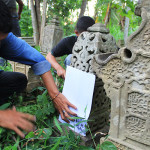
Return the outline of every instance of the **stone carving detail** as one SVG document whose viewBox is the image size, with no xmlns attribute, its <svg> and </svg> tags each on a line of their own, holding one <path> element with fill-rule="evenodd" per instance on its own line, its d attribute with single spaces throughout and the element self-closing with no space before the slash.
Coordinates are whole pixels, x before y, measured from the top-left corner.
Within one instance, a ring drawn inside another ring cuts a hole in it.
<svg viewBox="0 0 150 150">
<path fill-rule="evenodd" d="M 126 129 L 127 127 L 126 134 L 127 136 L 145 144 L 150 145 L 150 123 L 150 95 L 146 94 L 136 93 L 134 92 L 129 94 L 127 104 L 127 111 L 128 117 L 126 117 Z"/>
<path fill-rule="evenodd" d="M 102 53 L 111 52 L 117 52 L 118 50 L 115 40 L 113 36 L 109 34 L 109 30 L 102 24 L 98 23 L 88 28 L 88 32 L 84 32 L 79 36 L 77 41 L 73 49 L 73 54 L 72 58 L 71 65 L 72 66 L 83 71 L 94 73 L 93 72 L 91 64 L 94 55 Z"/>
<path fill-rule="evenodd" d="M 93 60 L 92 64 L 94 70 L 98 76 L 98 77 L 102 78 L 107 95 L 111 100 L 111 122 L 110 129 L 109 134 L 110 132 L 110 138 L 115 138 L 116 140 L 120 140 L 120 142 L 124 142 L 128 145 L 133 145 L 136 149 L 141 149 L 150 150 L 150 29 L 149 25 L 150 21 L 150 1 L 143 0 L 140 7 L 141 13 L 142 21 L 141 25 L 138 30 L 129 37 L 126 44 L 126 47 L 121 48 L 117 54 L 111 54 L 111 53 L 100 55 L 96 55 Z"/>
<path fill-rule="evenodd" d="M 83 32 L 78 38 L 78 39 L 73 48 L 73 55 L 71 61 L 71 66 L 86 72 L 89 72 L 95 74 L 95 72 L 93 72 L 93 68 L 91 64 L 94 56 L 97 54 L 109 52 L 117 52 L 118 50 L 114 37 L 109 34 L 109 30 L 102 24 L 98 23 L 90 27 L 89 27 L 87 32 Z M 101 79 L 97 78 L 96 79 L 96 80 L 93 98 L 92 105 L 91 113 L 89 118 L 90 120 L 94 120 L 94 122 L 89 122 L 90 129 L 91 129 L 93 133 L 98 131 L 102 129 L 108 125 L 109 116 L 110 112 L 110 100 L 106 95 L 106 93 L 103 87 L 103 83 Z M 103 131 L 108 133 L 108 128 L 107 127 L 107 131 Z"/>
<path fill-rule="evenodd" d="M 141 95 L 140 93 L 131 92 L 133 93 L 129 93 L 128 97 L 127 106 L 127 111 L 134 114 L 136 113 L 137 115 L 141 115 L 142 119 L 144 116 L 145 118 L 148 117 L 148 103 L 150 102 L 149 99 L 150 97 L 145 95 Z"/>
</svg>

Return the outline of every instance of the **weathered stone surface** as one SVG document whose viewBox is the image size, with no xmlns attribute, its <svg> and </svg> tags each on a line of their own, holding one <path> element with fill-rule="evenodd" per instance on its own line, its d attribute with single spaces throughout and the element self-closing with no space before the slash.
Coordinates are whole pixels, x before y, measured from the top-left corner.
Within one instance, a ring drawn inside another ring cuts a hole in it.
<svg viewBox="0 0 150 150">
<path fill-rule="evenodd" d="M 106 34 L 109 34 L 109 29 L 107 29 L 105 25 L 101 23 L 97 23 L 95 24 L 91 27 L 88 28 L 88 31 L 91 32 L 98 32 Z"/>
<path fill-rule="evenodd" d="M 9 61 L 12 66 L 12 68 L 14 72 L 18 72 L 22 73 L 26 75 L 28 79 L 28 83 L 27 86 L 26 91 L 29 92 L 34 88 L 39 87 L 37 86 L 41 86 L 41 82 L 40 77 L 34 74 L 30 66 L 15 62 Z"/>
<path fill-rule="evenodd" d="M 93 62 L 94 71 L 95 70 L 98 77 L 102 78 L 107 95 L 111 100 L 111 117 L 110 132 L 109 130 L 110 137 L 109 139 L 113 138 L 115 142 L 120 141 L 124 143 L 130 150 L 131 144 L 133 148 L 134 146 L 134 150 L 140 149 L 145 150 L 150 150 L 150 25 L 149 27 L 150 21 L 150 8 L 146 6 L 150 6 L 150 1 L 146 0 L 141 2 L 142 6 L 141 11 L 142 21 L 141 25 L 138 30 L 129 37 L 126 44 L 126 47 L 120 49 L 118 54 L 111 54 L 97 55 Z"/>
<path fill-rule="evenodd" d="M 59 25 L 59 22 L 58 17 L 54 16 L 54 18 L 52 20 L 50 25 L 46 25 L 44 28 L 44 33 L 42 38 L 41 49 L 42 53 L 41 51 L 42 54 L 46 54 L 51 51 L 54 46 L 57 45 L 58 42 L 62 39 L 63 35 L 63 31 Z"/>
<path fill-rule="evenodd" d="M 86 72 L 89 72 L 95 74 L 91 65 L 94 56 L 97 54 L 109 52 L 117 52 L 118 48 L 116 44 L 115 39 L 109 34 L 109 30 L 102 24 L 98 23 L 89 28 L 88 27 L 88 32 L 83 32 L 78 38 L 78 39 L 73 48 L 73 54 L 71 62 L 71 66 Z M 89 120 L 93 120 L 93 122 L 89 122 L 90 130 L 91 128 L 92 133 L 95 133 L 99 131 L 104 132 L 108 132 L 108 128 L 110 109 L 110 99 L 107 97 L 104 89 L 102 80 L 96 77 L 96 80 L 94 92 L 92 104 L 92 107 L 90 115 Z M 90 141 L 90 139 L 87 140 Z"/>
<path fill-rule="evenodd" d="M 28 73 L 28 74 L 27 78 L 28 76 L 28 81 L 27 90 L 26 88 L 27 92 L 31 92 L 32 89 L 37 87 L 41 86 L 41 83 L 40 76 L 35 75 L 32 69 L 30 67 Z"/>
<path fill-rule="evenodd" d="M 140 148 L 132 145 L 132 144 L 127 143 L 119 139 L 114 138 L 110 137 L 107 139 L 107 141 L 108 141 L 112 142 L 117 148 L 117 150 L 144 150 Z M 100 140 L 100 143 L 103 143 L 105 140 L 106 142 L 106 139 L 102 137 Z"/>
<path fill-rule="evenodd" d="M 18 37 L 20 38 L 28 43 L 30 46 L 35 47 L 36 45 L 34 41 L 34 38 L 32 37 Z"/>
<path fill-rule="evenodd" d="M 141 16 L 141 13 L 143 8 L 149 11 L 150 11 L 150 5 L 149 0 L 138 0 L 138 4 L 136 8 L 135 9 L 135 13 L 137 16 Z"/>
<path fill-rule="evenodd" d="M 93 27 L 88 28 L 89 32 L 83 32 L 78 38 L 78 39 L 73 48 L 73 56 L 71 62 L 71 66 L 72 66 L 83 71 L 94 73 L 93 72 L 91 64 L 92 60 L 94 55 L 102 53 L 111 52 L 117 52 L 118 48 L 116 44 L 116 42 L 113 36 L 108 33 L 101 33 L 101 28 L 102 30 L 102 31 L 107 30 L 105 26 L 102 24 L 98 23 L 92 26 Z M 95 25 L 98 29 L 99 27 L 99 30 L 95 29 Z"/>
<path fill-rule="evenodd" d="M 25 74 L 27 77 L 28 75 L 28 71 L 30 67 L 30 66 L 22 64 L 17 62 L 9 61 L 9 62 L 11 65 L 14 72 L 19 72 Z"/>
</svg>

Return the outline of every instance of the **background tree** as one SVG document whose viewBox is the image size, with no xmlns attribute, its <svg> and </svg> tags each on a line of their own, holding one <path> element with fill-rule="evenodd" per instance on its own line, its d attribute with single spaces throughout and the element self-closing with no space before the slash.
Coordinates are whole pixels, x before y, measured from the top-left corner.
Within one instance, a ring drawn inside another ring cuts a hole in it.
<svg viewBox="0 0 150 150">
<path fill-rule="evenodd" d="M 41 17 L 40 4 L 40 0 L 35 0 L 35 7 L 37 19 L 38 28 L 39 34 L 41 30 Z"/>
<path fill-rule="evenodd" d="M 34 41 L 37 46 L 39 44 L 39 40 L 40 36 L 39 31 L 37 19 L 37 15 L 35 7 L 35 3 L 34 0 L 30 0 L 31 11 L 32 19 L 33 31 L 34 37 Z"/>
<path fill-rule="evenodd" d="M 125 21 L 124 34 L 124 42 L 125 44 L 128 36 L 129 25 L 129 21 L 130 21 L 128 17 L 125 17 Z M 128 12 L 130 9 L 128 6 L 126 11 Z"/>
<path fill-rule="evenodd" d="M 60 23 L 61 26 L 64 31 L 64 36 L 70 35 L 74 33 L 74 29 L 76 22 L 73 20 L 77 20 L 78 16 L 77 9 L 78 11 L 81 7 L 82 0 L 63 0 L 65 1 L 59 0 L 48 0 L 48 5 L 47 18 L 47 22 L 48 24 L 54 15 L 55 15 L 59 17 Z"/>
<path fill-rule="evenodd" d="M 21 16 L 22 16 L 19 22 L 21 30 L 21 33 L 23 37 L 32 37 L 33 35 L 32 19 L 31 15 L 31 11 L 28 6 L 29 5 L 24 5 L 23 10 Z"/>
<path fill-rule="evenodd" d="M 95 12 L 94 16 L 90 16 L 92 17 L 97 21 L 95 22 L 100 22 L 107 25 L 107 26 L 110 30 L 111 34 L 115 37 L 116 40 L 124 39 L 124 33 L 126 38 L 129 35 L 137 29 L 141 21 L 141 18 L 134 15 L 134 9 L 137 3 L 137 0 L 132 0 L 134 1 L 128 0 L 114 0 L 116 1 L 108 0 L 97 0 L 95 6 L 93 5 L 94 9 L 95 7 Z M 41 15 L 39 12 L 43 13 L 45 11 L 45 22 L 49 24 L 54 15 L 58 16 L 60 21 L 60 25 L 64 31 L 64 36 L 66 36 L 70 35 L 74 33 L 74 28 L 77 20 L 79 16 L 83 11 L 81 6 L 83 6 L 83 1 L 85 5 L 86 0 L 63 0 L 65 1 L 59 0 L 47 0 L 47 7 L 43 8 L 45 0 L 32 0 L 33 2 L 36 13 L 37 24 L 37 28 L 40 28 L 40 25 Z M 31 28 L 26 30 L 25 28 L 28 28 L 24 18 L 22 18 L 20 22 L 22 27 L 23 33 L 22 31 L 23 36 L 29 35 L 27 32 L 31 30 L 33 25 L 29 25 Z M 125 18 L 127 17 L 130 19 L 129 26 L 130 27 L 126 28 L 128 30 L 128 34 L 125 30 Z M 28 19 L 26 21 L 30 20 L 30 16 L 23 16 Z M 84 5 L 84 9 L 87 8 L 88 0 L 87 0 L 86 7 Z M 127 13 L 127 7 L 131 9 Z M 38 29 L 38 33 L 40 33 L 40 30 Z M 42 8 L 42 11 L 39 9 Z M 88 9 L 86 9 L 87 13 Z"/>
<path fill-rule="evenodd" d="M 82 0 L 81 8 L 80 11 L 79 18 L 83 16 L 84 16 L 85 11 L 87 4 L 88 0 Z"/>
<path fill-rule="evenodd" d="M 41 35 L 40 33 L 40 43 L 42 41 L 43 35 L 43 30 L 45 26 L 46 22 L 46 14 L 47 4 L 47 0 L 43 0 L 43 8 L 42 21 L 40 31 Z"/>
<path fill-rule="evenodd" d="M 124 39 L 124 33 L 126 33 L 126 37 L 130 35 L 132 33 L 139 27 L 141 20 L 141 18 L 136 16 L 135 17 L 134 10 L 137 3 L 137 0 L 132 0 L 134 1 L 128 0 L 114 0 L 116 1 L 108 0 L 97 0 L 97 2 L 95 8 L 95 17 L 98 23 L 99 22 L 100 22 L 104 24 L 107 24 L 107 27 L 110 29 L 110 33 L 114 36 L 116 40 Z M 129 27 L 127 28 L 126 29 L 128 30 L 128 34 L 125 30 L 125 16 L 126 17 L 130 19 Z M 130 10 L 128 12 L 127 10 L 127 6 Z M 108 20 L 105 19 L 108 18 Z M 109 12 L 111 13 L 108 13 Z M 109 17 L 106 17 L 107 16 Z"/>
</svg>

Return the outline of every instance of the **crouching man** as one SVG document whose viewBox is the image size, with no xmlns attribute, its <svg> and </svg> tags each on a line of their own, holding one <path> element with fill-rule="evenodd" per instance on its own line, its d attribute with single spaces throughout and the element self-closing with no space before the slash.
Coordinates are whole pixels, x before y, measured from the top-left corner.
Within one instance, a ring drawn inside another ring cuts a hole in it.
<svg viewBox="0 0 150 150">
<path fill-rule="evenodd" d="M 14 61 L 28 65 L 30 65 L 36 75 L 40 75 L 43 81 L 54 104 L 54 105 L 59 112 L 63 120 L 64 120 L 69 123 L 69 119 L 70 115 L 76 116 L 77 115 L 73 112 L 67 107 L 77 108 L 69 102 L 63 94 L 58 91 L 57 86 L 56 86 L 51 73 L 50 71 L 51 65 L 40 53 L 29 45 L 24 41 L 18 38 L 11 32 L 12 26 L 12 19 L 9 10 L 5 4 L 1 1 L 0 2 L 0 57 L 2 57 L 9 60 Z M 20 128 L 26 131 L 30 131 L 34 129 L 34 128 L 33 124 L 29 121 L 35 121 L 35 117 L 31 115 L 18 112 L 14 109 L 10 110 L 1 110 L 0 113 L 0 126 L 3 127 L 13 130 L 22 137 L 24 137 L 24 135 L 19 128 Z M 1 70 L 0 73 L 0 100 L 1 104 L 5 103 L 8 97 L 14 93 L 15 92 L 20 92 L 24 89 L 26 88 L 27 83 L 27 79 L 25 75 L 20 73 L 14 72 L 6 72 Z"/>
</svg>

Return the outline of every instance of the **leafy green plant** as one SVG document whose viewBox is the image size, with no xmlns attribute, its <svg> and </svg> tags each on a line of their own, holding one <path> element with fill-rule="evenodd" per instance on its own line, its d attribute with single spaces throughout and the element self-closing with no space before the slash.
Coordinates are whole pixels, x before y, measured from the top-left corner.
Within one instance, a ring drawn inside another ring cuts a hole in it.
<svg viewBox="0 0 150 150">
<path fill-rule="evenodd" d="M 3 110 L 7 109 L 10 105 L 10 103 L 7 103 L 3 104 L 1 107 L 0 105 L 0 110 Z"/>
<path fill-rule="evenodd" d="M 21 19 L 20 19 L 19 23 L 21 30 L 21 36 L 24 37 L 32 37 L 33 35 L 32 19 L 31 15 L 31 11 L 28 7 L 24 5 L 23 10 L 21 15 Z"/>
<path fill-rule="evenodd" d="M 116 146 L 111 142 L 109 141 L 104 141 L 100 146 L 101 150 L 117 150 Z"/>
<path fill-rule="evenodd" d="M 34 48 L 38 51 L 40 52 L 40 46 L 35 46 Z"/>
<path fill-rule="evenodd" d="M 13 71 L 11 64 L 7 61 L 8 62 L 5 62 L 4 66 L 0 66 L 0 70 L 9 71 Z"/>
<path fill-rule="evenodd" d="M 47 17 L 48 15 L 47 21 L 49 24 L 50 20 L 55 16 L 53 15 L 59 16 L 60 24 L 60 25 L 62 28 L 64 32 L 64 36 L 66 36 L 70 35 L 74 33 L 75 25 L 76 23 L 73 18 L 78 18 L 78 14 L 75 16 L 73 15 L 75 11 L 79 9 L 81 6 L 82 0 L 63 0 L 65 1 L 59 0 L 49 0 L 48 3 L 49 8 L 48 6 Z"/>
<path fill-rule="evenodd" d="M 56 84 L 60 92 L 62 92 L 64 83 L 64 79 L 58 76 L 56 70 L 52 68 L 51 67 L 51 72 L 52 74 Z M 60 58 L 58 62 L 64 69 L 66 69 L 65 66 L 64 62 L 67 55 L 65 55 L 61 57 Z"/>
<path fill-rule="evenodd" d="M 17 110 L 20 111 L 32 114 L 36 114 L 37 119 L 36 123 L 37 129 L 33 132 L 28 133 L 24 139 L 20 139 L 13 131 L 10 131 L 6 129 L 0 128 L 0 141 L 1 139 L 0 148 L 3 149 L 12 149 L 16 150 L 19 148 L 18 147 L 22 150 L 30 149 L 34 150 L 41 149 L 47 150 L 51 149 L 56 150 L 62 149 L 63 150 L 93 150 L 95 149 L 89 146 L 85 146 L 81 145 L 81 138 L 79 135 L 75 135 L 75 133 L 71 130 L 66 129 L 70 126 L 73 128 L 74 127 L 67 123 L 62 123 L 58 122 L 57 118 L 58 114 L 56 112 L 52 102 L 49 98 L 47 91 L 45 88 L 39 87 L 38 88 L 33 90 L 33 94 L 36 90 L 42 91 L 42 94 L 33 97 L 37 97 L 35 101 L 31 100 L 27 102 L 23 100 L 22 105 L 21 105 L 17 103 L 16 106 Z M 99 148 L 104 148 L 101 150 L 109 150 L 110 148 L 114 148 L 114 147 L 111 143 L 107 142 L 103 143 L 105 144 L 97 145 L 95 144 L 96 149 L 99 150 Z M 8 107 L 10 103 L 6 103 L 8 104 L 3 105 L 0 109 L 4 109 Z M 81 119 L 78 117 L 72 118 L 77 119 Z M 83 122 L 82 121 L 78 123 L 77 122 L 76 127 L 79 123 Z M 94 141 L 94 136 L 93 138 L 93 143 Z M 90 130 L 89 127 L 88 130 Z M 86 121 L 88 120 L 83 120 Z"/>
<path fill-rule="evenodd" d="M 127 17 L 130 19 L 129 28 L 129 35 L 133 33 L 139 26 L 141 22 L 141 18 L 135 15 L 134 12 L 136 6 L 136 2 L 138 1 L 124 0 L 114 0 L 116 1 L 111 0 L 107 0 L 103 1 L 97 0 L 97 2 L 95 8 L 97 12 L 96 14 L 97 22 L 105 23 L 104 21 L 105 19 L 108 6 L 109 3 L 110 8 L 109 21 L 107 25 L 107 28 L 109 28 L 110 32 L 114 37 L 116 40 L 116 41 L 125 39 L 124 38 L 124 33 L 125 17 Z M 131 9 L 128 11 L 127 12 L 127 7 Z"/>
<path fill-rule="evenodd" d="M 62 123 L 58 122 L 57 117 L 58 119 L 58 114 L 56 111 L 45 87 L 37 87 L 25 96 L 21 95 L 19 97 L 15 95 L 10 98 L 14 100 L 14 105 L 16 106 L 17 110 L 22 112 L 29 113 L 35 115 L 37 119 L 36 124 L 36 130 L 27 134 L 26 135 L 24 139 L 20 139 L 14 132 L 6 129 L 0 128 L 0 149 L 9 150 L 15 150 L 19 149 L 24 150 L 43 150 L 41 149 L 48 150 L 50 149 L 53 150 L 95 150 L 93 149 L 99 150 L 100 148 L 103 150 L 108 150 L 111 148 L 115 150 L 115 146 L 108 142 L 96 145 L 95 140 L 94 142 L 94 137 L 90 131 L 90 129 L 88 125 L 87 126 L 87 131 L 88 129 L 91 134 L 95 148 L 91 146 L 85 146 L 81 145 L 81 138 L 80 136 L 75 134 L 72 130 L 68 130 L 68 126 L 69 127 L 75 128 L 74 127 L 67 123 Z M 57 79 L 59 86 L 59 90 L 62 91 L 64 80 L 57 76 L 54 72 L 54 70 L 53 69 L 52 73 L 56 81 L 56 79 Z M 11 106 L 11 103 L 7 103 L 0 107 L 1 111 L 2 110 L 7 108 Z M 64 63 L 64 60 L 66 56 L 62 56 L 59 62 L 65 69 Z M 80 123 L 90 121 L 88 120 L 84 120 L 82 121 L 81 121 L 74 126 L 76 126 Z M 74 117 L 71 119 L 82 119 L 79 117 Z M 38 46 L 37 49 L 39 48 Z M 86 107 L 85 110 L 86 112 Z"/>
</svg>

